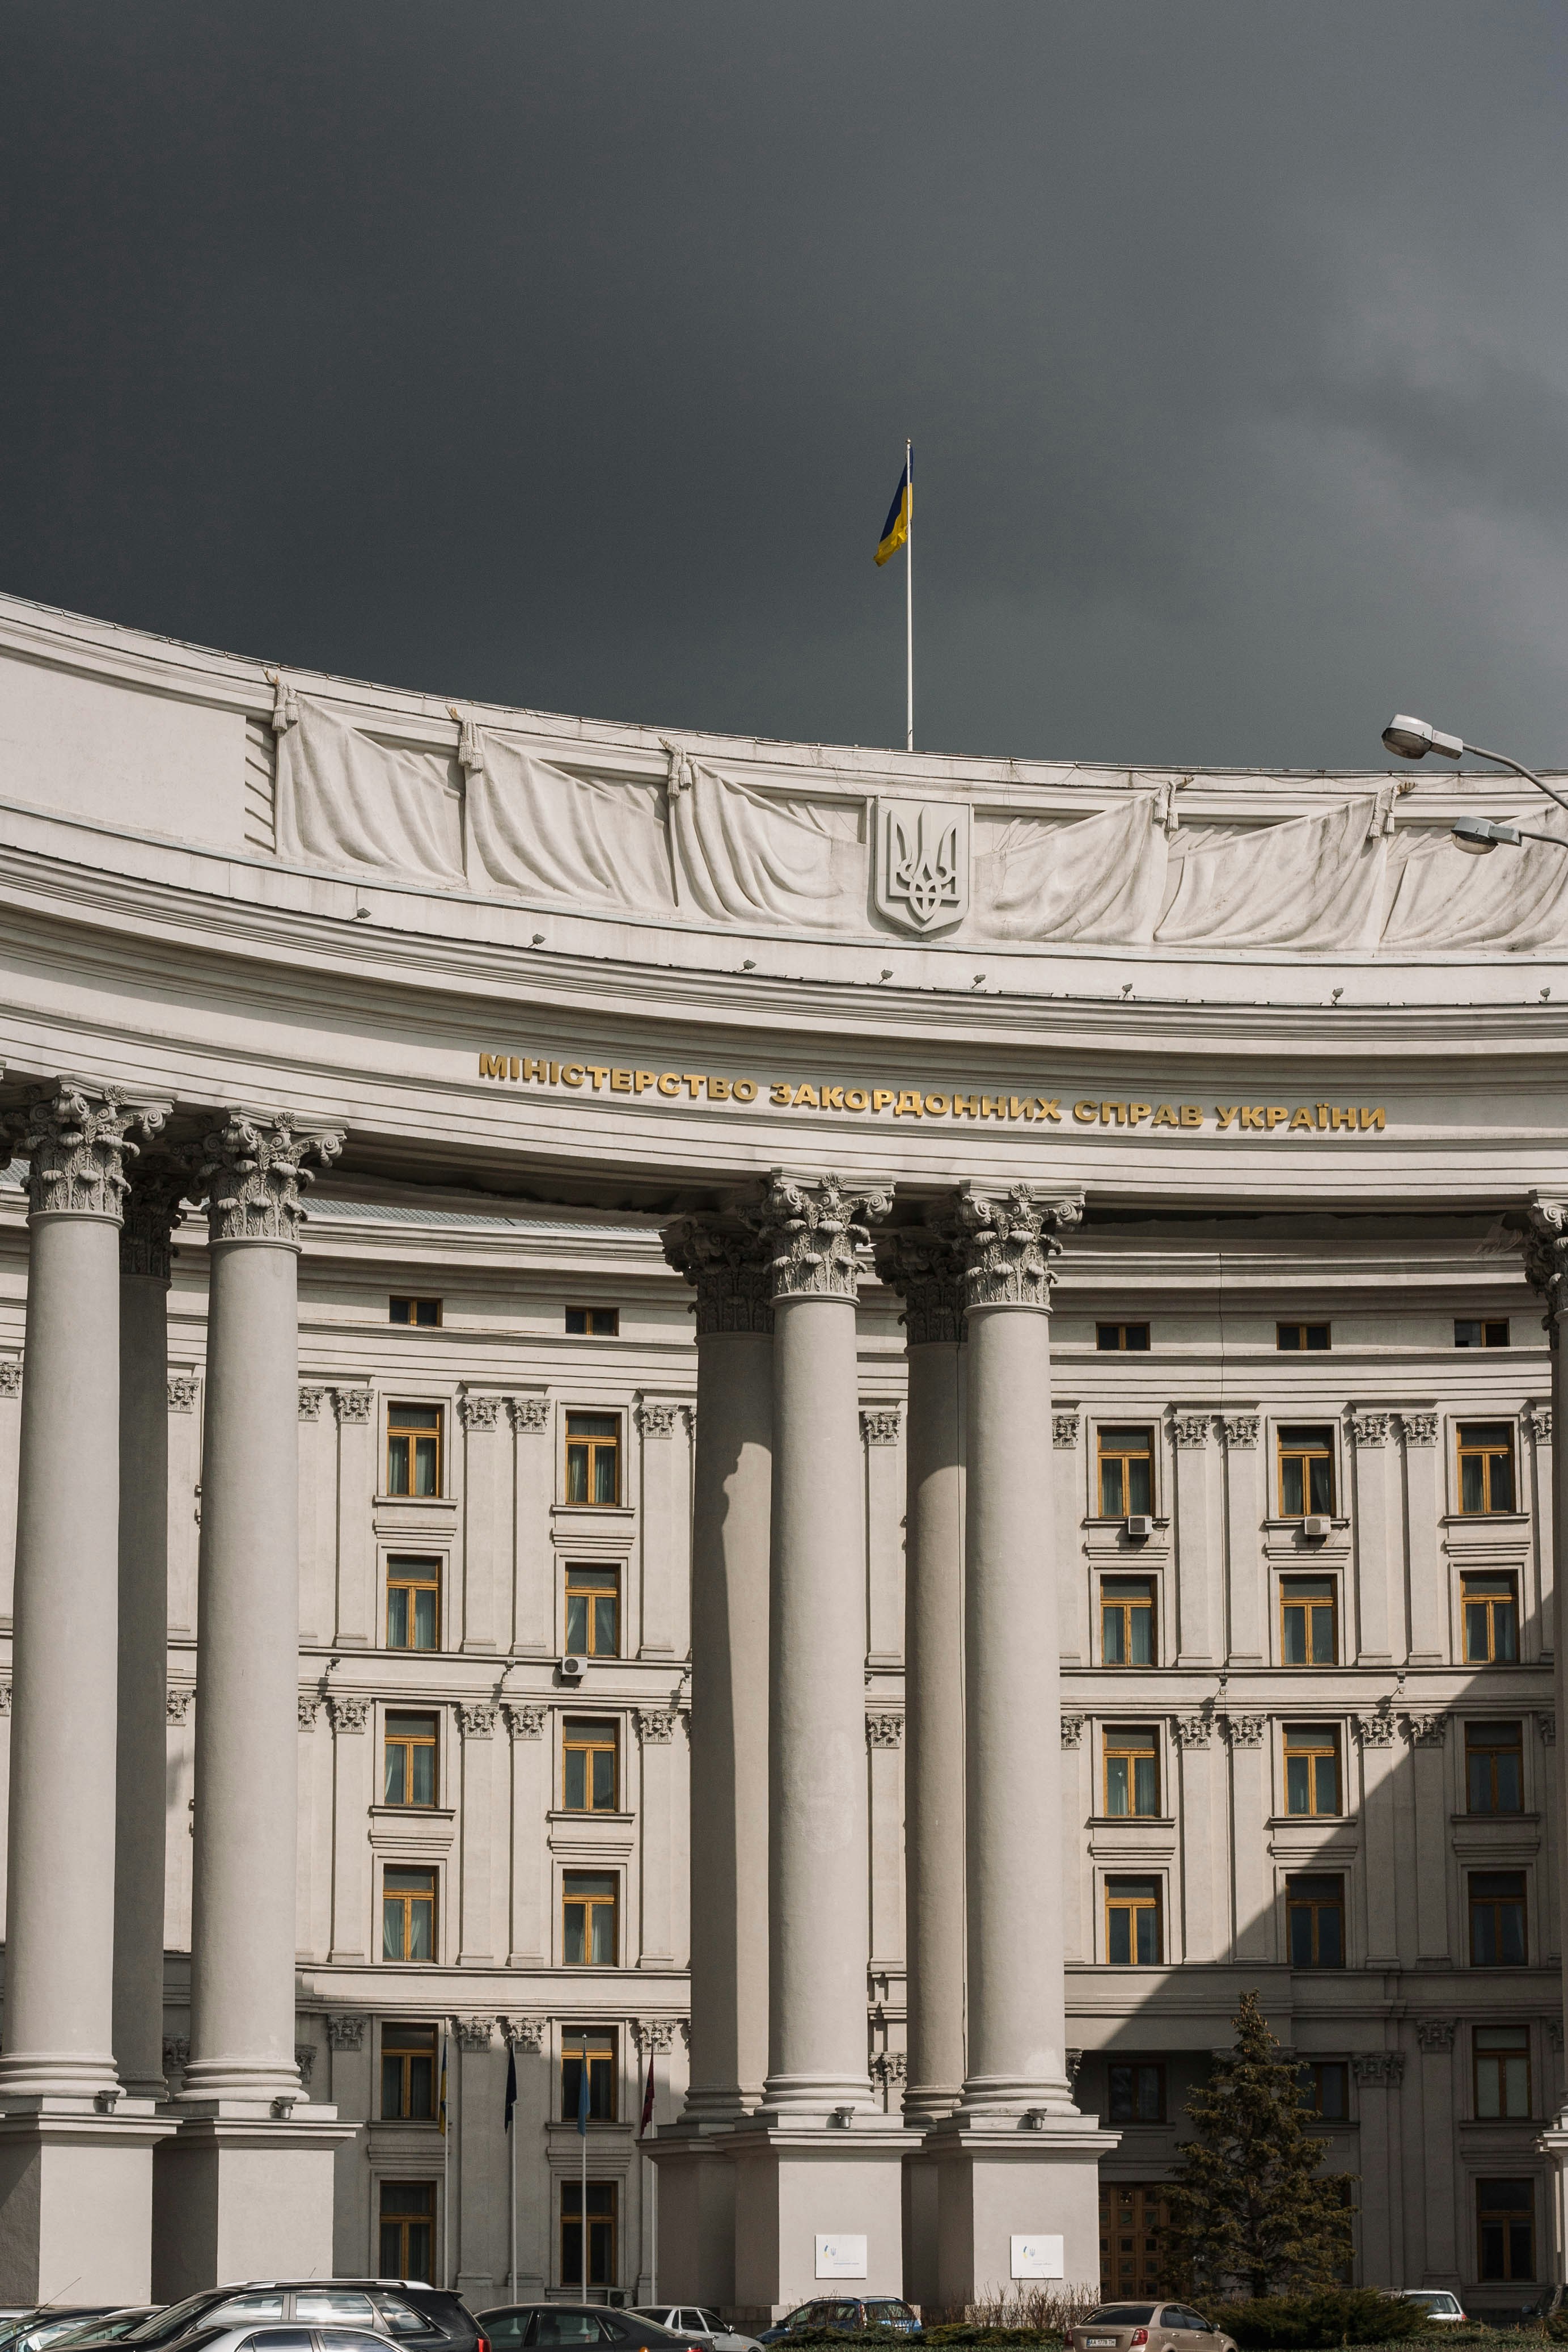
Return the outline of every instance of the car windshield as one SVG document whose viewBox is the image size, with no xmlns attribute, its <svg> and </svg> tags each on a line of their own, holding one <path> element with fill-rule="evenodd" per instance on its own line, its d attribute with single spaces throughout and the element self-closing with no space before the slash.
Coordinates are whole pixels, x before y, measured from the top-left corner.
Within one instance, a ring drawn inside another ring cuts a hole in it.
<svg viewBox="0 0 1568 2352">
<path fill-rule="evenodd" d="M 132 2329 L 125 2340 L 131 2343 L 155 2344 L 172 2341 L 191 2327 L 213 2306 L 217 2299 L 211 2291 L 194 2295 L 154 2314 Z"/>
<path fill-rule="evenodd" d="M 1155 2305 L 1122 2305 L 1103 2307 L 1092 2314 L 1086 2325 L 1119 2327 L 1133 2327 L 1150 2325 L 1155 2315 Z"/>
</svg>

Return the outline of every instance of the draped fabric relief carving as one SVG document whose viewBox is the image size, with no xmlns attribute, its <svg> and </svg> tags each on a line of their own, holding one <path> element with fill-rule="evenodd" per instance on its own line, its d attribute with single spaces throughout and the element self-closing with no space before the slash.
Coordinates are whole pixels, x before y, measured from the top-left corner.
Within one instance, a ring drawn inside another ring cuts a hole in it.
<svg viewBox="0 0 1568 2352">
<path fill-rule="evenodd" d="M 702 924 L 779 927 L 844 935 L 906 927 L 871 910 L 874 792 L 845 778 L 755 784 L 669 742 L 654 773 L 607 774 L 539 752 L 454 709 L 461 734 L 455 749 L 392 743 L 278 683 L 276 845 L 283 859 L 372 877 Z M 973 809 L 968 914 L 949 936 L 1023 942 L 1337 951 L 1550 947 L 1568 943 L 1568 862 L 1546 844 L 1525 844 L 1504 861 L 1462 860 L 1447 827 L 1396 823 L 1403 778 L 1279 820 L 1180 819 L 1174 795 L 1194 781 L 1064 772 L 1060 782 L 1110 801 L 1088 812 Z"/>
</svg>

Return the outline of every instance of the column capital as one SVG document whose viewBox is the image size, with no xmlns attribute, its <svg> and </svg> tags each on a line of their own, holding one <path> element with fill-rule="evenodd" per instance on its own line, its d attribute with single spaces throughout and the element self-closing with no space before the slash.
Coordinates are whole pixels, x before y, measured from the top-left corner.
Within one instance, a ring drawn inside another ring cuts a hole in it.
<svg viewBox="0 0 1568 2352">
<path fill-rule="evenodd" d="M 338 1131 L 296 1132 L 292 1114 L 283 1111 L 257 1115 L 230 1108 L 222 1127 L 207 1134 L 190 1152 L 193 1184 L 205 1194 L 212 1242 L 259 1242 L 297 1245 L 303 1209 L 299 1193 L 317 1172 L 308 1162 L 329 1166 L 342 1150 L 343 1135 Z"/>
<path fill-rule="evenodd" d="M 959 1255 L 964 1267 L 967 1307 L 1016 1306 L 1048 1308 L 1053 1279 L 1049 1261 L 1061 1251 L 1061 1234 L 1082 1222 L 1083 1195 L 1040 1196 L 1032 1186 L 1019 1182 L 1002 1192 L 965 1182 L 954 1197 L 953 1216 Z"/>
<path fill-rule="evenodd" d="M 120 1243 L 120 1275 L 141 1277 L 168 1285 L 172 1276 L 172 1237 L 183 1214 L 183 1202 L 187 1173 L 172 1158 L 162 1156 L 141 1160 L 131 1173 L 128 1195 L 123 1199 Z"/>
<path fill-rule="evenodd" d="M 766 1253 L 756 1234 L 726 1213 L 698 1213 L 679 1218 L 664 1229 L 661 1238 L 667 1264 L 695 1288 L 695 1329 L 698 1339 L 717 1334 L 769 1334 L 772 1329 L 771 1287 Z"/>
<path fill-rule="evenodd" d="M 803 1297 L 827 1297 L 855 1302 L 871 1248 L 870 1226 L 886 1217 L 893 1202 L 890 1190 L 843 1183 L 834 1173 L 802 1179 L 775 1169 L 763 1180 L 757 1192 L 741 1204 L 741 1213 L 767 1255 L 773 1301 Z"/>
<path fill-rule="evenodd" d="M 964 1339 L 965 1272 L 953 1235 L 927 1227 L 904 1227 L 877 1235 L 875 1259 L 878 1278 L 904 1300 L 904 1321 L 909 1346 Z"/>
<path fill-rule="evenodd" d="M 124 1088 L 62 1076 L 37 1089 L 31 1100 L 3 1121 L 4 1139 L 27 1158 L 29 1216 L 66 1213 L 120 1221 L 130 1181 L 125 1167 L 141 1148 L 128 1138 L 134 1128 L 148 1141 L 162 1130 L 169 1105 L 130 1101 Z"/>
<path fill-rule="evenodd" d="M 1522 1253 L 1527 1279 L 1547 1307 L 1549 1316 L 1554 1318 L 1568 1307 L 1568 1199 L 1544 1195 L 1538 1190 L 1531 1191 L 1526 1205 Z"/>
</svg>

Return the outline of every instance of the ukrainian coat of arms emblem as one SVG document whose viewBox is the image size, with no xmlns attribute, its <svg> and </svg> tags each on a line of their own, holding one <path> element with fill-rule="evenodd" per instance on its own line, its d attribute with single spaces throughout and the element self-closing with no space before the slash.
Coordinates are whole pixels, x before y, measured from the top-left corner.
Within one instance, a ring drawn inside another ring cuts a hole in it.
<svg viewBox="0 0 1568 2352">
<path fill-rule="evenodd" d="M 968 912 L 970 886 L 970 813 L 967 807 L 949 803 L 922 803 L 881 799 L 876 802 L 873 896 L 876 910 L 888 920 L 922 935 L 957 925 Z"/>
</svg>

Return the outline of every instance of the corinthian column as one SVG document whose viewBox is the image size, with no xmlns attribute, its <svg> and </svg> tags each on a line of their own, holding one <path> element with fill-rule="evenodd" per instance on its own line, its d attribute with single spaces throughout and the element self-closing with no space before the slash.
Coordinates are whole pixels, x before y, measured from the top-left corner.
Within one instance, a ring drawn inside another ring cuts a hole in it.
<svg viewBox="0 0 1568 2352">
<path fill-rule="evenodd" d="M 1568 1823 L 1568 1606 L 1564 1588 L 1568 1571 L 1568 1198 L 1545 1198 L 1534 1192 L 1529 1202 L 1523 1247 L 1525 1273 L 1546 1308 L 1544 1322 L 1552 1339 L 1551 1367 L 1553 1429 L 1552 1500 L 1552 1632 L 1557 1744 L 1542 1752 L 1556 1766 L 1558 1823 Z M 1568 2105 L 1564 2105 L 1541 2139 L 1556 2164 L 1557 2237 L 1561 2245 L 1568 2221 Z M 1561 1857 L 1557 1873 L 1559 1951 L 1564 1969 L 1568 1969 L 1568 1868 Z"/>
<path fill-rule="evenodd" d="M 298 1265 L 301 1185 L 312 1180 L 308 1161 L 330 1162 L 342 1145 L 338 1135 L 297 1135 L 287 1115 L 257 1119 L 235 1110 L 195 1152 L 193 1183 L 208 1196 L 210 1282 L 203 1517 L 199 1558 L 191 2050 L 181 2096 L 185 2102 L 298 2100 L 295 2013 L 298 1696 Z"/>
<path fill-rule="evenodd" d="M 967 2070 L 958 2109 L 927 2141 L 941 2155 L 940 2300 L 959 2304 L 1009 2286 L 1016 2238 L 1046 2232 L 1070 2282 L 1098 2277 L 1098 2157 L 1115 2144 L 1075 2107 L 1067 2067 L 1061 1901 L 1061 1718 L 1056 1560 L 1050 1550 L 1051 1444 L 1050 1379 L 1051 1261 L 1082 1213 L 1081 1198 L 1040 1200 L 1024 1184 L 1000 1194 L 966 1184 L 953 1202 L 953 1228 L 966 1278 L 967 1345 L 965 1649 Z"/>
<path fill-rule="evenodd" d="M 72 2291 L 99 2300 L 144 2300 L 148 2291 L 153 2143 L 162 2135 L 147 2104 L 121 2099 L 113 2055 L 120 1379 L 119 1243 L 131 1128 L 150 1136 L 163 1125 L 162 1108 L 128 1108 L 117 1090 L 61 1079 L 9 1122 L 9 1137 L 27 1157 L 30 1247 L 17 1514 L 5 2047 L 0 2076 L 0 2294 L 34 2304 Z"/>
<path fill-rule="evenodd" d="M 859 1427 L 856 1297 L 869 1252 L 869 1224 L 887 1213 L 886 1194 L 848 1191 L 833 1177 L 798 1181 L 775 1171 L 746 1211 L 769 1261 L 775 1331 L 769 1689 L 768 2069 L 761 2107 L 737 2130 L 737 2302 L 786 2307 L 817 2292 L 816 2233 L 841 2231 L 866 2241 L 865 2294 L 898 2293 L 902 2275 L 900 2157 L 904 2134 L 873 2105 L 868 2065 L 869 1833 L 864 1722 L 863 1457 Z"/>
<path fill-rule="evenodd" d="M 905 1556 L 907 2076 L 903 2105 L 905 2123 L 925 2129 L 956 2106 L 965 2074 L 965 2002 L 963 1619 L 964 1496 L 963 1441 L 964 1273 L 951 1239 L 924 1229 L 902 1229 L 884 1235 L 878 1245 L 878 1274 L 904 1299 L 908 1350 Z"/>
<path fill-rule="evenodd" d="M 114 1904 L 113 2040 L 120 2077 L 128 2092 L 154 2099 L 167 2096 L 162 2058 L 163 1956 L 167 1735 L 168 1418 L 167 1298 L 172 1269 L 172 1234 L 180 1218 L 184 1172 L 166 1160 L 143 1160 L 133 1170 L 120 1241 L 120 1374 L 119 1653 Z"/>
</svg>

